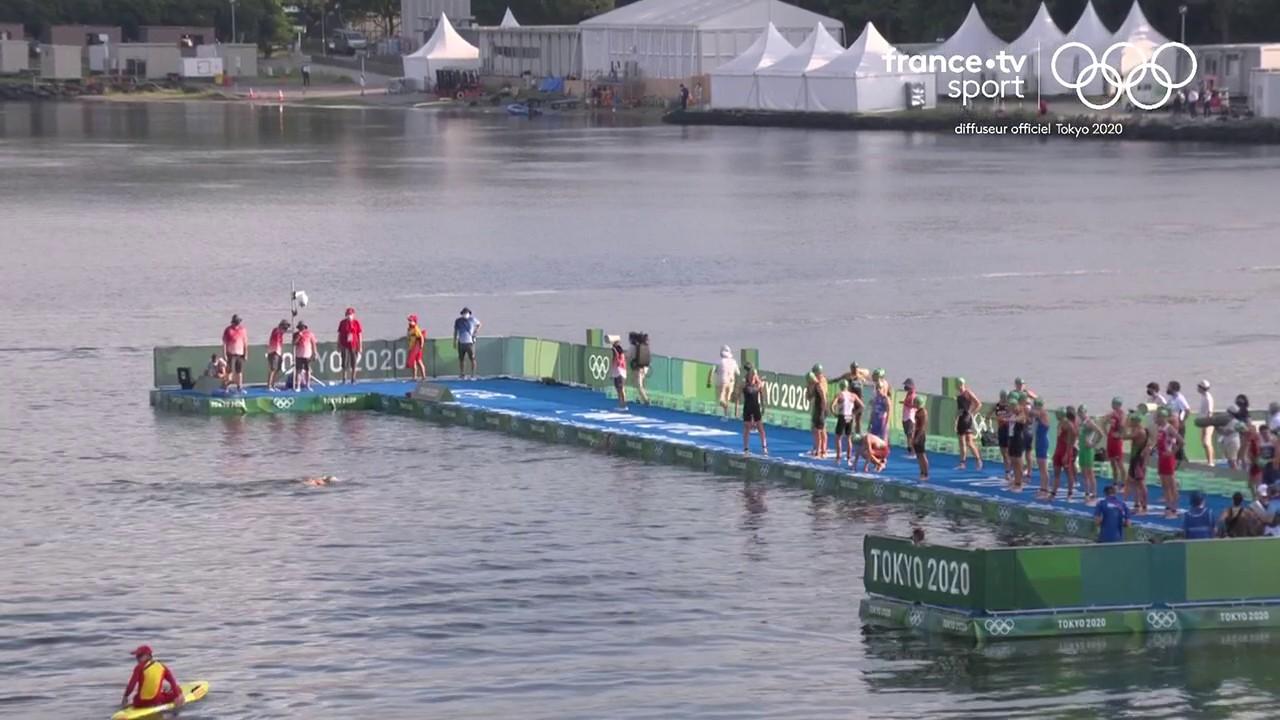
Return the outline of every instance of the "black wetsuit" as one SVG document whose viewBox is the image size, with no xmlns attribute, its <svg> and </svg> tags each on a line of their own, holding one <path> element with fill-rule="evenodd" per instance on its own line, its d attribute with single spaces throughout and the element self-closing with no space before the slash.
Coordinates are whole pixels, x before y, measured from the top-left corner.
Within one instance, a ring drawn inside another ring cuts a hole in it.
<svg viewBox="0 0 1280 720">
<path fill-rule="evenodd" d="M 762 411 L 760 395 L 761 386 L 748 381 L 743 388 L 743 418 L 744 422 L 760 422 L 762 419 Z"/>
</svg>

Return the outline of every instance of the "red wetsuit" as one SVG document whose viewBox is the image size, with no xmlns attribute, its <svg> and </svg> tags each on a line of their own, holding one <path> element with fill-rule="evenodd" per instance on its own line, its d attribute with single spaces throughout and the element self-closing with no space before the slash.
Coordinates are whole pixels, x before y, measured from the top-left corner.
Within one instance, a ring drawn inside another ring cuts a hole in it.
<svg viewBox="0 0 1280 720">
<path fill-rule="evenodd" d="M 1162 476 L 1170 476 L 1175 473 L 1177 465 L 1176 449 L 1178 436 L 1177 432 L 1171 425 L 1166 425 L 1157 433 L 1157 449 L 1158 473 Z"/>
<path fill-rule="evenodd" d="M 1060 468 L 1068 467 L 1074 463 L 1076 450 L 1076 443 L 1068 443 L 1066 437 L 1068 428 L 1067 425 L 1068 421 L 1063 420 L 1059 428 L 1059 432 L 1057 437 L 1053 459 L 1054 466 Z"/>
<path fill-rule="evenodd" d="M 1122 409 L 1115 409 L 1111 415 L 1111 422 L 1108 430 L 1107 437 L 1106 452 L 1109 459 L 1119 459 L 1124 457 L 1124 424 L 1125 418 Z"/>
</svg>

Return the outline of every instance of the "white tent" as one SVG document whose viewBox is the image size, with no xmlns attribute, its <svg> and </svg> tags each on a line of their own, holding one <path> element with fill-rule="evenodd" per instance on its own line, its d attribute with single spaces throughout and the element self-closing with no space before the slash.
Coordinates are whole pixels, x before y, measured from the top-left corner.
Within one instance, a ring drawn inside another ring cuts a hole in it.
<svg viewBox="0 0 1280 720">
<path fill-rule="evenodd" d="M 738 57 L 715 69 L 711 74 L 711 107 L 716 108 L 757 108 L 758 104 L 757 72 L 772 65 L 793 52 L 794 48 L 770 22 L 756 41 Z"/>
<path fill-rule="evenodd" d="M 430 89 L 436 85 L 436 71 L 446 69 L 478 70 L 480 66 L 479 51 L 457 33 L 446 16 L 442 14 L 439 23 L 431 36 L 421 48 L 403 58 L 404 72 L 405 77 L 421 84 L 422 89 Z"/>
<path fill-rule="evenodd" d="M 1070 92 L 1054 80 L 1050 67 L 1053 54 L 1065 41 L 1065 35 L 1052 18 L 1045 4 L 1042 1 L 1034 18 L 1022 35 L 1010 44 L 1006 51 L 1016 61 L 1025 59 L 1020 71 L 1002 74 L 1002 80 L 1023 79 L 1022 91 L 1024 97 L 1034 99 L 1037 93 L 1045 95 L 1057 95 Z"/>
<path fill-rule="evenodd" d="M 517 21 L 509 7 L 507 7 L 503 17 L 499 25 L 500 28 L 515 28 L 520 27 L 520 23 Z"/>
<path fill-rule="evenodd" d="M 1065 48 L 1058 57 L 1056 66 L 1060 75 L 1073 83 L 1092 62 L 1100 61 L 1113 41 L 1113 33 L 1107 29 L 1099 17 L 1091 0 L 1088 1 L 1080 18 L 1065 39 L 1066 43 L 1079 43 L 1093 52 L 1093 58 L 1082 48 L 1075 46 Z M 1082 89 L 1086 96 L 1096 96 L 1104 93 L 1107 86 L 1101 73 L 1096 73 L 1093 79 Z M 1050 56 L 1043 66 L 1047 70 L 1054 57 Z"/>
<path fill-rule="evenodd" d="M 1153 28 L 1143 13 L 1138 0 L 1135 0 L 1126 18 L 1111 39 L 1112 43 L 1130 43 L 1127 47 L 1112 53 L 1108 61 L 1110 65 L 1118 69 L 1122 76 L 1126 76 L 1137 66 L 1152 59 L 1157 48 L 1170 42 L 1168 38 Z M 1172 83 L 1178 83 L 1187 78 L 1186 70 L 1180 77 L 1178 73 L 1179 57 L 1186 64 L 1188 51 L 1171 48 L 1161 53 L 1158 58 L 1159 64 L 1168 72 Z M 1143 102 L 1151 102 L 1164 96 L 1161 90 L 1155 99 L 1148 99 Z M 1148 73 L 1147 78 L 1149 84 L 1152 76 Z"/>
<path fill-rule="evenodd" d="M 787 111 L 805 108 L 805 100 L 803 74 L 824 65 L 844 52 L 843 46 L 829 34 L 823 25 L 818 23 L 809 38 L 791 53 L 776 62 L 756 72 L 758 106 L 763 109 Z"/>
<path fill-rule="evenodd" d="M 839 21 L 778 0 L 640 0 L 583 21 L 580 25 L 583 51 L 583 75 L 588 78 L 616 73 L 636 72 L 647 78 L 685 79 L 707 73 L 742 54 L 770 23 L 793 45 L 804 40 L 815 23 L 821 23 L 838 39 L 843 39 L 843 24 Z"/>
<path fill-rule="evenodd" d="M 1007 44 L 987 28 L 975 2 L 971 7 L 961 26 L 944 42 L 928 51 L 927 55 L 944 57 L 961 56 L 977 56 L 985 59 L 994 57 Z M 971 76 L 964 72 L 956 73 L 947 70 L 937 73 L 936 81 L 938 94 L 948 94 L 948 86 L 952 81 L 970 79 L 981 82 L 991 78 L 985 77 L 986 73 L 980 73 L 976 76 Z"/>
<path fill-rule="evenodd" d="M 900 54 L 878 31 L 872 23 L 867 23 L 862 33 L 848 49 L 825 65 L 804 73 L 805 109 L 820 112 L 866 113 L 906 109 L 906 87 L 909 82 L 925 84 L 925 98 L 930 108 L 936 104 L 935 77 L 931 74 L 899 73 L 896 69 L 896 57 Z"/>
</svg>

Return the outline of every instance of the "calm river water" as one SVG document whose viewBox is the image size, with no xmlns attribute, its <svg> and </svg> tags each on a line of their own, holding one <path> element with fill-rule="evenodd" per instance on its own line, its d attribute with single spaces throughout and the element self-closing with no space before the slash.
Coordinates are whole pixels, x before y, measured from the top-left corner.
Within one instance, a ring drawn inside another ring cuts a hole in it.
<svg viewBox="0 0 1280 720">
<path fill-rule="evenodd" d="M 1014 541 L 979 523 L 850 504 L 457 428 L 365 414 L 219 421 L 154 414 L 147 405 L 152 345 L 213 343 L 232 311 L 242 314 L 257 341 L 281 315 L 291 280 L 311 293 L 313 318 L 357 306 L 371 337 L 398 335 L 405 312 L 419 313 L 434 336 L 467 303 L 492 333 L 579 339 L 587 326 L 650 331 L 657 352 L 711 358 L 722 343 L 758 346 L 768 366 L 787 370 L 857 360 L 934 387 L 942 373 L 962 373 L 987 396 L 1020 374 L 1052 400 L 1100 402 L 1118 392 L 1136 400 L 1147 380 L 1212 378 L 1221 400 L 1243 390 L 1264 400 L 1280 395 L 1274 364 L 1280 264 L 1274 253 L 1280 152 L 1262 149 L 634 125 L 621 120 L 461 118 L 418 111 L 216 105 L 0 104 L 0 361 L 6 386 L 0 414 L 0 717 L 107 718 L 128 676 L 130 648 L 149 641 L 182 679 L 211 679 L 214 691 L 187 718 L 536 718 L 1271 717 L 1277 638 L 1262 632 L 1144 640 L 1086 639 L 977 648 L 861 629 L 861 536 L 924 524 L 933 540 L 981 546 Z M 321 472 L 344 478 L 333 488 L 303 488 L 297 480 Z"/>
</svg>

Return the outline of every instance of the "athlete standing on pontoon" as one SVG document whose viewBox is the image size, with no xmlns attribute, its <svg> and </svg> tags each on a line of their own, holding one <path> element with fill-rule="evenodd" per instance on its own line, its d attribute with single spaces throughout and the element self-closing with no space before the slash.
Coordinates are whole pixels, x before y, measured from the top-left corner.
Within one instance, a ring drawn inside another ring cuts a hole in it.
<svg viewBox="0 0 1280 720">
<path fill-rule="evenodd" d="M 755 367 L 750 363 L 746 363 L 745 368 L 746 378 L 743 387 L 742 395 L 743 399 L 743 440 L 744 454 L 749 453 L 749 443 L 750 433 L 754 428 L 759 434 L 763 454 L 768 456 L 768 449 L 763 420 L 763 402 L 765 390 L 765 384 Z"/>
<path fill-rule="evenodd" d="M 908 438 L 908 443 L 919 465 L 921 482 L 927 482 L 929 478 L 929 462 L 926 450 L 928 415 L 925 398 L 917 395 L 913 402 L 914 407 L 913 430 L 912 436 Z"/>
<path fill-rule="evenodd" d="M 960 461 L 956 469 L 961 470 L 967 469 L 967 453 L 971 452 L 975 460 L 975 467 L 977 471 L 981 471 L 983 467 L 983 462 L 975 441 L 975 430 L 974 419 L 975 415 L 981 408 L 981 402 L 968 386 L 964 378 L 958 378 L 958 385 L 956 431 L 959 444 Z"/>
</svg>

